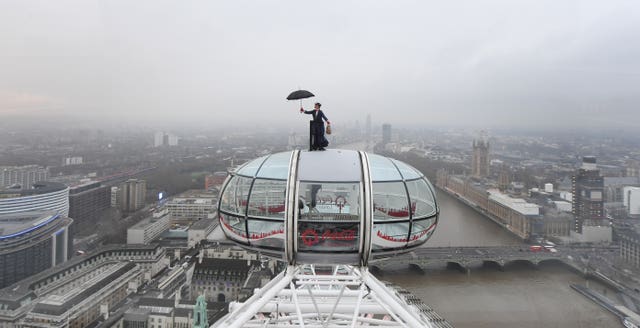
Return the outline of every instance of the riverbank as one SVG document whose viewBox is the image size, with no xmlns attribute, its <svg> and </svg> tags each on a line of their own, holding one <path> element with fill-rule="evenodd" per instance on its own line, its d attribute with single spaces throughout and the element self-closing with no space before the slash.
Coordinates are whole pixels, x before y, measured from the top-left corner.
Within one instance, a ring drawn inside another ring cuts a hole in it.
<svg viewBox="0 0 640 328">
<path fill-rule="evenodd" d="M 445 188 L 435 185 L 437 189 L 453 197 L 462 203 L 466 206 L 475 211 L 497 225 L 504 230 L 516 237 L 520 240 L 524 242 L 527 240 L 526 237 L 521 235 L 517 232 L 512 229 L 509 225 L 505 224 L 500 220 L 496 217 L 486 211 L 472 201 L 452 191 L 445 187 Z"/>
</svg>

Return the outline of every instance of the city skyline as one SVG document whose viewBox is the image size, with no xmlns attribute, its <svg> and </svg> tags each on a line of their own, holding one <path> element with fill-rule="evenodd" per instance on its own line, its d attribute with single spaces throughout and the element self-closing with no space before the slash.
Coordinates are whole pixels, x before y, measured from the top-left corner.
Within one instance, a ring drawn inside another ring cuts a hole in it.
<svg viewBox="0 0 640 328">
<path fill-rule="evenodd" d="M 288 2 L 252 4 L 237 2 L 174 4 L 167 2 L 127 2 L 69 1 L 37 4 L 10 0 L 0 5 L 0 35 L 5 41 L 0 47 L 0 116 L 36 118 L 64 117 L 69 119 L 120 122 L 207 122 L 212 126 L 223 126 L 238 120 L 251 124 L 295 125 L 304 121 L 297 112 L 298 102 L 286 102 L 286 94 L 299 88 L 312 90 L 318 97 L 302 102 L 307 107 L 320 100 L 332 122 L 363 121 L 369 112 L 377 121 L 399 124 L 580 127 L 635 127 L 639 124 L 629 119 L 639 99 L 640 69 L 638 39 L 639 13 L 636 2 L 573 1 L 569 2 L 537 1 L 513 3 L 493 1 L 438 4 L 407 1 L 392 4 L 355 2 L 311 3 Z"/>
</svg>

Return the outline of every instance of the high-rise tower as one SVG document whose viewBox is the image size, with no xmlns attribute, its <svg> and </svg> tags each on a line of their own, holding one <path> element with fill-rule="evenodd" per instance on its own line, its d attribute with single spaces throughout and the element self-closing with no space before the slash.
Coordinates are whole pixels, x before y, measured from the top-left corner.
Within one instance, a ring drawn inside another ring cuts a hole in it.
<svg viewBox="0 0 640 328">
<path fill-rule="evenodd" d="M 128 212 L 132 212 L 141 209 L 145 206 L 146 190 L 146 180 L 130 179 L 122 184 L 118 190 L 118 202 L 122 210 Z"/>
<path fill-rule="evenodd" d="M 582 165 L 572 178 L 573 206 L 572 210 L 574 217 L 574 232 L 582 234 L 584 226 L 607 226 L 609 225 L 605 217 L 604 212 L 603 194 L 604 186 L 604 180 L 596 166 L 596 158 L 592 156 L 584 156 Z"/>
<path fill-rule="evenodd" d="M 391 124 L 386 123 L 382 125 L 382 143 L 385 144 L 391 142 Z"/>
</svg>

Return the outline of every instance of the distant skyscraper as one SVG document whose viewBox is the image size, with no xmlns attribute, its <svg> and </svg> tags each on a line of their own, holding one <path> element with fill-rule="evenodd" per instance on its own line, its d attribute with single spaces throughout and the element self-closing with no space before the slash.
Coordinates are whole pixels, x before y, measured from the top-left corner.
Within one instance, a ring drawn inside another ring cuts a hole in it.
<svg viewBox="0 0 640 328">
<path fill-rule="evenodd" d="M 7 187 L 15 185 L 20 185 L 21 187 L 26 189 L 31 187 L 34 183 L 47 180 L 49 177 L 49 173 L 48 169 L 37 165 L 28 165 L 26 166 L 8 166 L 0 167 L 0 189 L 3 187 Z"/>
<path fill-rule="evenodd" d="M 382 143 L 385 144 L 391 142 L 391 124 L 388 124 L 386 123 L 382 125 Z"/>
<path fill-rule="evenodd" d="M 141 209 L 145 206 L 146 190 L 146 181 L 142 180 L 134 179 L 129 179 L 121 185 L 118 189 L 118 202 L 120 207 L 123 211 L 130 212 L 135 211 Z"/>
<path fill-rule="evenodd" d="M 158 147 L 162 146 L 164 142 L 164 133 L 162 132 L 156 132 L 154 135 L 154 147 Z"/>
<path fill-rule="evenodd" d="M 171 146 L 177 146 L 179 138 L 175 135 L 170 133 L 162 132 L 156 132 L 154 135 L 154 147 Z"/>
<path fill-rule="evenodd" d="M 574 217 L 574 231 L 581 234 L 584 226 L 608 226 L 604 213 L 604 203 L 603 198 L 604 180 L 596 166 L 596 158 L 592 156 L 583 157 L 583 164 L 572 178 L 573 206 L 572 210 Z"/>
<path fill-rule="evenodd" d="M 366 140 L 370 140 L 372 131 L 371 120 L 371 114 L 367 114 L 365 126 L 365 137 L 368 139 Z"/>
<path fill-rule="evenodd" d="M 295 132 L 291 132 L 289 135 L 288 140 L 288 144 L 287 148 L 288 150 L 292 150 L 297 148 L 297 143 L 296 134 Z"/>
<path fill-rule="evenodd" d="M 489 176 L 489 153 L 490 147 L 488 139 L 485 133 L 481 132 L 481 136 L 473 141 L 472 168 L 472 176 L 477 178 L 481 178 Z"/>
</svg>

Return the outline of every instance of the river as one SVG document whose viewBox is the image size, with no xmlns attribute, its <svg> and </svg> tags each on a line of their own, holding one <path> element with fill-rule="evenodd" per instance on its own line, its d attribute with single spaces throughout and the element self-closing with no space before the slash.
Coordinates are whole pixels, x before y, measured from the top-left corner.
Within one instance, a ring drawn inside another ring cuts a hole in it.
<svg viewBox="0 0 640 328">
<path fill-rule="evenodd" d="M 564 265 L 557 263 L 546 263 L 535 269 L 528 265 L 507 265 L 503 272 L 494 267 L 472 267 L 469 275 L 439 266 L 427 267 L 423 274 L 406 268 L 399 268 L 395 270 L 385 270 L 380 279 L 392 282 L 405 288 L 415 294 L 457 328 L 506 327 L 566 327 L 571 328 L 622 327 L 620 321 L 614 316 L 570 288 L 571 283 L 587 284 L 595 290 L 611 298 L 616 297 L 613 291 L 593 281 L 588 281 L 567 269 Z M 451 246 L 494 246 L 520 244 L 519 240 L 453 197 L 439 190 L 438 199 L 441 211 L 440 223 L 432 239 L 428 241 L 425 247 Z"/>
<path fill-rule="evenodd" d="M 583 284 L 612 299 L 617 296 L 614 291 L 596 282 L 587 280 L 558 263 L 545 263 L 534 269 L 527 264 L 507 265 L 502 272 L 494 267 L 472 267 L 469 275 L 440 266 L 427 267 L 423 274 L 407 268 L 385 269 L 380 278 L 406 288 L 432 308 L 456 328 L 488 328 L 500 327 L 537 328 L 541 327 L 578 328 L 624 327 L 618 318 L 569 287 L 572 283 Z M 437 198 L 440 209 L 440 219 L 436 232 L 424 247 L 473 246 L 494 246 L 523 244 L 520 240 L 444 191 L 437 190 Z M 364 142 L 339 146 L 346 149 L 364 150 Z"/>
</svg>

